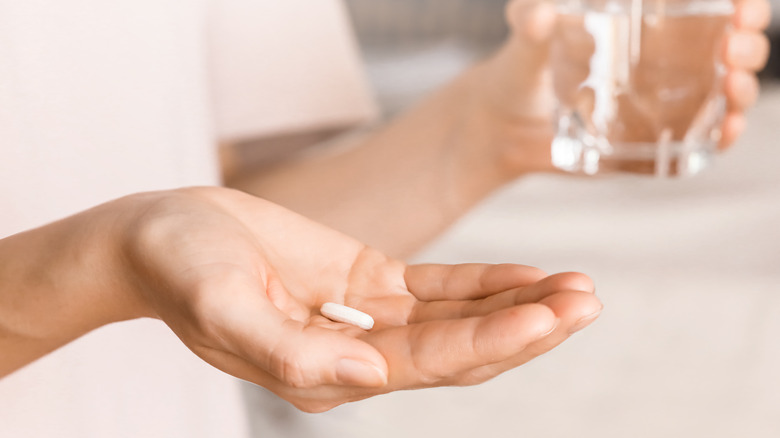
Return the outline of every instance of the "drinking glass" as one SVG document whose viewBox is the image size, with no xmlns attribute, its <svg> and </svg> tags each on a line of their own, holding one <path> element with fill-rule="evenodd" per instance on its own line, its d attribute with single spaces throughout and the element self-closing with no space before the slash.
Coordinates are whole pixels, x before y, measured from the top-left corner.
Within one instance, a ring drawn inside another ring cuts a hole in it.
<svg viewBox="0 0 780 438">
<path fill-rule="evenodd" d="M 614 172 L 630 172 L 661 176 L 692 175 L 706 167 L 716 152 L 725 108 L 723 89 L 724 68 L 721 63 L 723 41 L 733 13 L 732 0 L 557 0 L 558 19 L 551 47 L 552 76 L 557 100 L 556 133 L 552 146 L 553 165 L 565 171 L 590 175 Z"/>
</svg>

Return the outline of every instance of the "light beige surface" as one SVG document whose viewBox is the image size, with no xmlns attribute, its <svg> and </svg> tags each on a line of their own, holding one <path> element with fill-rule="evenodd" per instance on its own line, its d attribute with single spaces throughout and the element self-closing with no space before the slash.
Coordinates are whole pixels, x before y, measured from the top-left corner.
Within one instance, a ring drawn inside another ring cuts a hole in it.
<svg viewBox="0 0 780 438">
<path fill-rule="evenodd" d="M 453 263 L 475 261 L 526 263 L 551 271 L 581 270 L 593 276 L 606 309 L 598 322 L 551 353 L 480 387 L 439 389 L 395 394 L 339 408 L 325 415 L 311 416 L 280 410 L 277 419 L 292 426 L 278 436 L 336 437 L 616 437 L 733 437 L 774 438 L 780 435 L 780 280 L 780 86 L 768 87 L 750 117 L 750 128 L 734 150 L 721 157 L 709 171 L 693 179 L 665 181 L 624 176 L 604 179 L 578 179 L 559 176 L 541 176 L 524 179 L 484 204 L 420 256 L 417 260 Z M 274 436 L 271 425 L 263 423 L 264 432 L 256 436 Z"/>
</svg>

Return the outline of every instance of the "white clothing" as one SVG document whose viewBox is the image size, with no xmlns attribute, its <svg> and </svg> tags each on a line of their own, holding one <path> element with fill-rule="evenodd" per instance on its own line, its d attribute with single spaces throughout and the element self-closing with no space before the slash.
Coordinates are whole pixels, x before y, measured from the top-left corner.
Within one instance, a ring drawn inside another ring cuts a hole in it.
<svg viewBox="0 0 780 438">
<path fill-rule="evenodd" d="M 336 0 L 111 0 L 0 0 L 0 238 L 130 193 L 192 185 L 219 184 L 214 138 L 247 136 L 357 122 L 371 117 L 374 112 L 341 4 Z M 101 328 L 0 380 L 0 437 L 242 437 L 249 433 L 237 382 L 199 360 L 159 321 L 141 320 Z"/>
</svg>

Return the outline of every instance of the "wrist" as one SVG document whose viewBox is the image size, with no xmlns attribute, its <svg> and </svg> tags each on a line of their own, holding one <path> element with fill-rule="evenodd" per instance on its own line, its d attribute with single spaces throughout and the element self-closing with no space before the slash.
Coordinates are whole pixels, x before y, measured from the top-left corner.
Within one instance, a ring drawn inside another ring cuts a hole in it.
<svg viewBox="0 0 780 438">
<path fill-rule="evenodd" d="M 108 206 L 102 206 L 57 222 L 0 240 L 0 345 L 0 377 L 101 326 L 114 322 L 144 316 L 143 308 L 128 292 L 127 282 L 121 275 L 121 252 L 117 250 L 117 235 L 121 227 L 117 212 Z"/>
<path fill-rule="evenodd" d="M 6 330 L 15 332 L 17 336 L 33 339 L 54 339 L 71 340 L 103 325 L 143 316 L 142 308 L 129 292 L 128 282 L 122 268 L 122 254 L 118 247 L 123 224 L 112 202 L 39 228 L 15 235 L 0 241 L 0 254 L 5 261 L 0 275 L 4 284 L 0 291 L 5 305 L 0 306 L 11 312 L 3 312 Z"/>
</svg>

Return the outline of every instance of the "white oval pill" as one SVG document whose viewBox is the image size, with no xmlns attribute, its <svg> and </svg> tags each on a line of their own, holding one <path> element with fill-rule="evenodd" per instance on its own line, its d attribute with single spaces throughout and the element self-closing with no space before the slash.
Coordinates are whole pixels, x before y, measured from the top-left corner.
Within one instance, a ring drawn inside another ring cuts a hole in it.
<svg viewBox="0 0 780 438">
<path fill-rule="evenodd" d="M 369 315 L 356 309 L 339 304 L 330 302 L 322 305 L 320 310 L 321 314 L 331 320 L 354 325 L 362 329 L 367 330 L 373 328 L 374 322 L 373 318 Z"/>
</svg>

